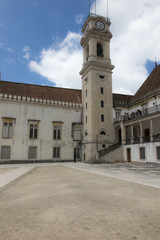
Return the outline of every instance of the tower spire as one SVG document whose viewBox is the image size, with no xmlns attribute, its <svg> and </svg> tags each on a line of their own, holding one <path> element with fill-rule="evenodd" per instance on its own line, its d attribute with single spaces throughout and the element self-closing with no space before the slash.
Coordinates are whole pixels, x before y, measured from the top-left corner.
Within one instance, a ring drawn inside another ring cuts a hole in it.
<svg viewBox="0 0 160 240">
<path fill-rule="evenodd" d="M 107 18 L 109 18 L 109 9 L 108 0 L 107 1 Z"/>
</svg>

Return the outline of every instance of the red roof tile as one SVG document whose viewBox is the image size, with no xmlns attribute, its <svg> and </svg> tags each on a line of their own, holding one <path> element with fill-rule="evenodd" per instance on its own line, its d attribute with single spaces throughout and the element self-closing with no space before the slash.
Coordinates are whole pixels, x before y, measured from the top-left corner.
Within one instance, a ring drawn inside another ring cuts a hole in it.
<svg viewBox="0 0 160 240">
<path fill-rule="evenodd" d="M 43 86 L 29 84 L 17 83 L 12 82 L 0 81 L 0 93 L 7 94 L 22 96 L 50 100 L 60 101 L 76 103 L 82 103 L 81 90 L 70 89 L 53 87 Z"/>
<path fill-rule="evenodd" d="M 153 94 L 155 91 L 156 93 L 159 88 L 160 90 L 160 65 L 159 65 L 157 66 L 156 66 L 148 77 L 141 86 L 136 93 L 133 98 L 132 101 L 133 102 L 137 101 L 147 96 L 148 95 Z"/>
</svg>

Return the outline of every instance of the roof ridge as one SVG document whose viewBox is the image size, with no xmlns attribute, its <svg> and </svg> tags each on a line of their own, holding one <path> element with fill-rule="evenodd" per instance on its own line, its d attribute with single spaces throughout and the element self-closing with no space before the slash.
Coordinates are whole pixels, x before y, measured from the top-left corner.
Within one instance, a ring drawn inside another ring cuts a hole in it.
<svg viewBox="0 0 160 240">
<path fill-rule="evenodd" d="M 70 90 L 81 91 L 81 89 L 77 89 L 67 88 L 52 86 L 42 85 L 35 84 L 27 83 L 14 82 L 10 81 L 0 80 L 0 84 L 2 82 L 6 83 L 17 84 L 23 85 L 34 86 L 40 87 L 53 88 L 59 89 Z"/>
</svg>

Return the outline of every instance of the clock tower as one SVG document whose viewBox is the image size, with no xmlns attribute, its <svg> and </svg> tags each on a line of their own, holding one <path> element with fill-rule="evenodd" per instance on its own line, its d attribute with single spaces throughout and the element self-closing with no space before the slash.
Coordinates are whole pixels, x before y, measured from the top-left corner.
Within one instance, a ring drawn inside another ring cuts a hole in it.
<svg viewBox="0 0 160 240">
<path fill-rule="evenodd" d="M 109 19 L 95 14 L 89 14 L 89 15 L 82 27 L 82 34 L 81 45 L 83 49 L 83 65 L 80 74 L 82 77 L 82 92 L 83 114 L 83 136 L 82 157 L 82 161 L 87 162 L 94 162 L 98 157 L 98 152 L 103 149 L 106 148 L 114 142 L 114 133 L 113 124 L 112 109 L 113 105 L 112 98 L 112 71 L 114 67 L 111 63 L 110 56 L 110 40 L 112 36 L 111 32 L 109 31 L 110 21 Z"/>
</svg>

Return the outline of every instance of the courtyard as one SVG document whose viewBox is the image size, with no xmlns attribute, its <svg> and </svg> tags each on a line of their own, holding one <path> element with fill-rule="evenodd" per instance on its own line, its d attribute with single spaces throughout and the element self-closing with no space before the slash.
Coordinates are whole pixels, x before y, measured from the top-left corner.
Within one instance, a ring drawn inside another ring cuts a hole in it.
<svg viewBox="0 0 160 240">
<path fill-rule="evenodd" d="M 160 232 L 159 224 L 160 222 L 160 182 L 159 177 L 160 165 L 147 165 L 143 166 L 130 164 L 115 164 L 93 165 L 78 163 L 63 163 L 61 164 L 56 164 L 0 165 L 0 180 L 1 184 L 0 193 L 0 240 L 30 240 L 34 239 L 45 240 L 80 240 L 84 239 L 91 240 L 131 240 L 135 239 L 144 240 L 159 240 Z"/>
</svg>

